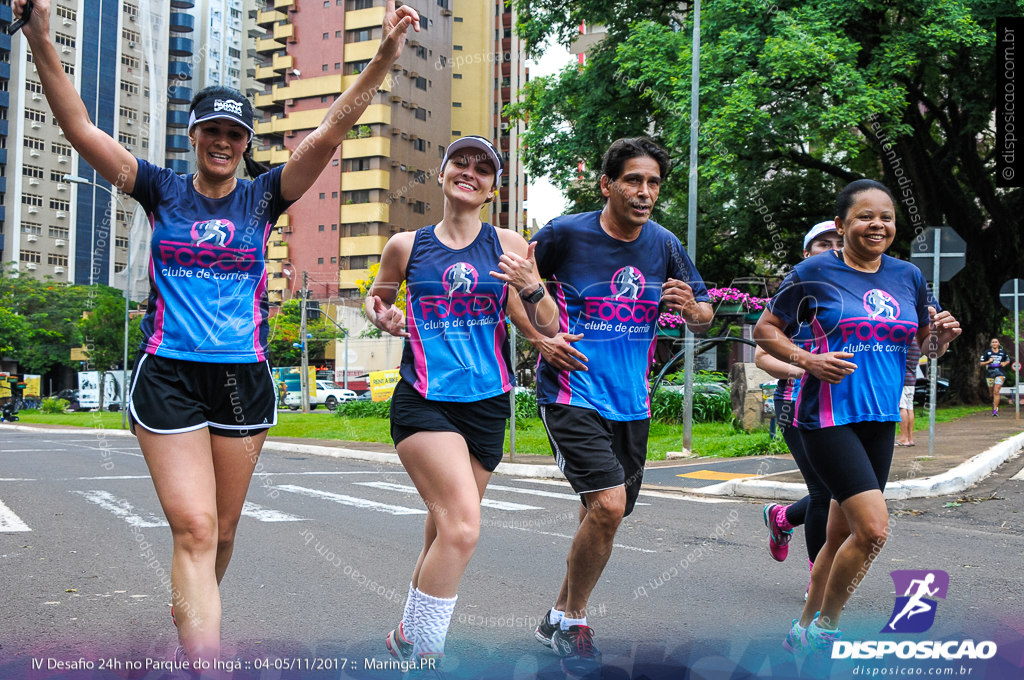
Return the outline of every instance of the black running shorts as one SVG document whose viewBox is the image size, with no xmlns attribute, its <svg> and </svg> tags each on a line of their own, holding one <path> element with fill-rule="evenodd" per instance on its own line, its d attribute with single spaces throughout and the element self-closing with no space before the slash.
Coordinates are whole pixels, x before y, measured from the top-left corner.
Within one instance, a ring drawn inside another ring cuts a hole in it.
<svg viewBox="0 0 1024 680">
<path fill-rule="evenodd" d="M 276 425 L 277 415 L 276 388 L 267 362 L 251 363 L 206 363 L 173 359 L 141 353 L 135 364 L 129 398 L 131 420 L 146 429 L 159 434 L 176 434 L 208 427 L 211 435 L 240 438 L 252 435 Z"/>
<path fill-rule="evenodd" d="M 458 402 L 427 400 L 403 378 L 397 384 L 391 400 L 390 413 L 391 433 L 395 446 L 408 437 L 421 431 L 437 431 L 452 432 L 462 435 L 466 442 L 470 454 L 476 458 L 487 471 L 493 472 L 502 460 L 506 426 L 511 410 L 511 399 L 508 393 L 470 402 Z"/>
<path fill-rule="evenodd" d="M 646 458 L 650 420 L 615 421 L 604 418 L 596 410 L 560 404 L 540 405 L 540 414 L 551 444 L 556 462 L 576 493 L 581 495 L 581 503 L 587 504 L 583 494 L 625 485 L 626 497 L 625 517 L 632 512 L 640 490 Z"/>
<path fill-rule="evenodd" d="M 843 425 L 810 430 L 799 430 L 807 457 L 812 467 L 833 497 L 840 503 L 857 494 L 876 489 L 884 492 L 893 457 L 895 438 L 895 422 L 862 421 Z"/>
</svg>

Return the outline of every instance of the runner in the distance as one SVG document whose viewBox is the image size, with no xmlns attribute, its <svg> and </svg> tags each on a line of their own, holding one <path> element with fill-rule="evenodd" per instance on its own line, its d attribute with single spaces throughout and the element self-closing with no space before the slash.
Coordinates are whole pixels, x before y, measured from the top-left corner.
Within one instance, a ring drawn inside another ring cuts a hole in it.
<svg viewBox="0 0 1024 680">
<path fill-rule="evenodd" d="M 780 563 L 787 558 L 789 545 L 794 528 L 803 525 L 809 566 L 813 571 L 813 563 L 826 539 L 826 530 L 831 496 L 807 459 L 798 430 L 793 425 L 795 407 L 804 370 L 791 364 L 780 361 L 758 347 L 755 351 L 755 365 L 779 380 L 774 396 L 776 417 L 784 439 L 808 486 L 808 494 L 795 503 L 787 506 L 772 503 L 765 506 L 762 516 L 769 531 L 768 546 L 771 557 Z M 837 232 L 835 222 L 830 220 L 814 225 L 805 236 L 803 246 L 803 258 L 807 258 L 830 250 L 839 251 L 843 246 L 843 239 Z M 801 326 L 791 340 L 806 351 L 810 349 L 812 337 L 808 326 Z M 810 589 L 808 584 L 805 601 Z"/>
<path fill-rule="evenodd" d="M 883 254 L 895 237 L 895 211 L 892 197 L 886 186 L 872 180 L 858 180 L 846 186 L 836 200 L 836 226 L 845 243 L 841 253 L 827 252 L 804 260 L 791 271 L 754 329 L 758 344 L 778 360 L 793 363 L 805 371 L 797 404 L 796 420 L 808 459 L 833 497 L 825 544 L 815 561 L 810 595 L 800 620 L 795 620 L 783 646 L 798 654 L 812 651 L 824 656 L 841 634 L 837 627 L 841 611 L 888 537 L 888 511 L 882 495 L 893 456 L 895 423 L 899 421 L 899 399 L 903 384 L 907 346 L 914 336 L 927 354 L 938 358 L 962 330 L 950 313 L 929 307 L 927 284 L 918 268 Z M 814 338 L 813 353 L 798 347 L 789 339 L 799 325 L 810 324 Z M 818 617 L 812 604 L 822 598 Z"/>
<path fill-rule="evenodd" d="M 133 425 L 173 536 L 171 594 L 180 644 L 174 655 L 177 662 L 218 659 L 220 649 L 221 603 L 219 585 L 232 554 L 236 528 L 253 471 L 269 427 L 276 422 L 276 389 L 267 363 L 268 307 L 264 250 L 270 230 L 279 215 L 314 183 L 400 54 L 408 27 L 419 24 L 417 12 L 388 0 L 379 50 L 353 86 L 335 101 L 317 131 L 307 138 L 284 166 L 268 171 L 252 161 L 253 110 L 241 92 L 223 87 L 206 88 L 195 96 L 190 111 L 189 138 L 196 152 L 197 173 L 184 177 L 135 157 L 92 122 L 50 39 L 50 0 L 35 0 L 33 14 L 23 28 L 43 90 L 63 134 L 84 160 L 117 189 L 133 196 L 145 209 L 153 226 L 149 306 L 142 324 L 143 342 L 133 376 L 129 404 Z M 242 160 L 253 181 L 235 179 Z M 27 2 L 15 0 L 11 7 L 19 17 Z"/>
<path fill-rule="evenodd" d="M 914 426 L 914 397 L 916 386 L 918 365 L 921 355 L 921 350 L 915 339 L 910 343 L 907 353 L 904 384 L 903 390 L 899 405 L 901 414 L 900 435 L 896 442 L 896 446 L 903 447 L 912 447 L 916 445 L 913 438 Z"/>
<path fill-rule="evenodd" d="M 607 201 L 602 211 L 557 217 L 535 235 L 538 270 L 559 306 L 559 335 L 550 339 L 527 335 L 540 351 L 537 386 L 539 408 L 558 465 L 581 498 L 580 524 L 569 551 L 566 574 L 551 611 L 545 613 L 535 636 L 556 650 L 566 671 L 577 675 L 593 669 L 600 658 L 586 616 L 587 601 L 611 554 L 614 536 L 621 520 L 632 511 L 639 491 L 646 457 L 650 415 L 647 378 L 654 349 L 659 303 L 679 312 L 696 333 L 705 330 L 713 315 L 705 285 L 676 236 L 650 219 L 662 182 L 670 168 L 668 153 L 647 138 L 614 141 L 604 156 L 600 188 Z"/>
<path fill-rule="evenodd" d="M 480 208 L 492 197 L 503 169 L 499 152 L 483 137 L 463 137 L 448 145 L 439 177 L 445 197 L 444 218 L 436 225 L 394 235 L 383 249 L 380 268 L 366 299 L 366 315 L 378 329 L 406 339 L 398 382 L 391 401 L 391 432 L 400 458 L 428 508 L 424 546 L 414 568 L 404 615 L 397 628 L 386 635 L 386 648 L 402 661 L 412 660 L 422 670 L 426 662 L 440 667 L 460 580 L 476 548 L 480 525 L 480 503 L 490 476 L 502 459 L 512 385 L 506 315 L 522 329 L 547 334 L 557 333 L 557 308 L 537 276 L 533 250 L 518 233 L 480 222 Z M 406 314 L 395 303 L 402 281 L 407 281 Z"/>
<path fill-rule="evenodd" d="M 1004 369 L 1010 362 L 1010 358 L 1007 352 L 1000 347 L 1000 341 L 996 338 L 991 338 L 990 347 L 982 356 L 980 362 L 986 369 L 986 381 L 991 393 L 993 406 L 992 411 L 992 417 L 998 416 L 1001 388 L 1005 381 Z"/>
</svg>

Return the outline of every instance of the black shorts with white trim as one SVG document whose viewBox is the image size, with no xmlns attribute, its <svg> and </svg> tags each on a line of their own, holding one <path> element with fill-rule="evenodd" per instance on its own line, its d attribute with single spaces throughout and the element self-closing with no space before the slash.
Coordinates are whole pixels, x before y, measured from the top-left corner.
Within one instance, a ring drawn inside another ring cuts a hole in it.
<svg viewBox="0 0 1024 680">
<path fill-rule="evenodd" d="M 640 490 L 646 458 L 650 420 L 616 421 L 604 418 L 596 410 L 561 404 L 540 405 L 540 415 L 548 435 L 557 464 L 576 493 L 581 495 L 581 503 L 587 504 L 583 494 L 625 485 L 626 497 L 625 517 L 632 512 Z"/>
<path fill-rule="evenodd" d="M 129 396 L 129 405 L 132 424 L 159 434 L 176 434 L 208 427 L 211 434 L 227 437 L 242 438 L 277 425 L 277 403 L 275 385 L 267 362 L 249 363 L 209 363 L 180 360 L 142 353 L 136 361 Z"/>
</svg>

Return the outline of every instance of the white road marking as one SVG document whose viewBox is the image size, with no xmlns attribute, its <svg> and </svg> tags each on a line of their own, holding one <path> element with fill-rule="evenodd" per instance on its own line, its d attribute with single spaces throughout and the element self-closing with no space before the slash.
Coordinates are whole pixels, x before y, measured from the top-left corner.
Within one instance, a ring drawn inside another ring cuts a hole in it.
<svg viewBox="0 0 1024 680">
<path fill-rule="evenodd" d="M 5 454 L 6 453 L 36 452 L 66 451 L 66 449 L 52 449 L 48 448 L 46 449 L 4 449 Z"/>
<path fill-rule="evenodd" d="M 516 527 L 501 527 L 545 535 L 565 538 L 572 540 L 575 536 L 551 532 L 547 532 L 523 527 Z M 647 553 L 656 553 L 657 551 L 619 544 L 613 544 L 613 547 L 618 548 Z"/>
<path fill-rule="evenodd" d="M 32 531 L 21 519 L 0 500 L 0 533 L 27 532 Z"/>
<path fill-rule="evenodd" d="M 518 487 L 512 487 L 489 484 L 487 488 L 495 490 L 518 493 L 571 500 L 579 502 L 580 498 L 577 494 L 565 494 Z M 533 483 L 558 483 L 546 480 L 514 480 L 517 481 L 527 481 Z M 636 502 L 635 506 L 648 506 L 651 504 Z M 569 486 L 568 482 L 563 484 Z"/>
<path fill-rule="evenodd" d="M 38 481 L 37 479 L 25 478 L 0 478 L 0 481 Z"/>
<path fill-rule="evenodd" d="M 543 510 L 544 508 L 537 506 L 533 506 L 484 498 L 481 502 L 481 506 L 495 509 L 508 511 L 531 510 Z M 357 485 L 418 495 L 418 491 L 414 486 L 410 486 L 383 482 L 356 482 L 355 485 Z"/>
<path fill-rule="evenodd" d="M 680 495 L 656 491 L 641 490 L 639 495 L 662 498 L 668 498 L 695 502 L 712 503 L 731 503 L 744 502 L 740 500 L 712 498 L 684 495 Z M 524 479 L 517 479 L 512 481 L 529 483 L 572 487 L 569 483 L 564 481 L 556 480 Z M 635 503 L 639 506 L 644 505 L 651 505 L 644 503 Z"/>
<path fill-rule="evenodd" d="M 282 512 L 266 508 L 251 502 L 246 501 L 241 512 L 242 516 L 250 517 L 262 522 L 286 522 L 307 521 L 303 518 L 299 517 Z"/>
<path fill-rule="evenodd" d="M 129 475 L 123 476 L 108 476 L 86 477 L 80 477 L 75 479 L 80 480 L 115 480 L 138 479 L 151 479 L 150 475 L 139 475 L 135 476 Z"/>
<path fill-rule="evenodd" d="M 122 518 L 130 525 L 142 528 L 155 527 L 168 527 L 168 523 L 164 520 L 152 515 L 143 517 L 132 512 L 133 506 L 125 500 L 116 498 L 107 491 L 97 490 L 71 492 L 84 496 L 88 500 L 111 512 L 116 516 Z"/>
<path fill-rule="evenodd" d="M 321 471 L 291 472 L 265 472 L 255 473 L 253 477 L 267 477 L 293 475 L 310 475 L 314 476 L 325 475 L 337 475 L 390 474 L 395 474 L 395 471 L 379 471 L 374 470 L 370 471 Z M 401 470 L 400 474 L 408 474 Z"/>
<path fill-rule="evenodd" d="M 423 515 L 428 514 L 426 510 L 410 508 L 385 504 L 340 494 L 339 494 L 287 484 L 273 487 L 278 489 L 310 497 L 328 500 L 341 504 L 364 509 L 368 509 L 395 515 Z"/>
<path fill-rule="evenodd" d="M 1010 478 L 1012 480 L 1024 481 L 1024 469 L 1023 467 L 1020 471 Z"/>
</svg>

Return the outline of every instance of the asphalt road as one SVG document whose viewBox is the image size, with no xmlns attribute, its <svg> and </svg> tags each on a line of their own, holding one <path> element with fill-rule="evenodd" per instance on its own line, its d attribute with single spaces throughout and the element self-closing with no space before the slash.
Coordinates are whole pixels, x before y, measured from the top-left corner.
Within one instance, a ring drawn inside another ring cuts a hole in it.
<svg viewBox="0 0 1024 680">
<path fill-rule="evenodd" d="M 421 546 L 425 510 L 402 467 L 268 452 L 250 488 L 232 563 L 222 585 L 224 656 L 244 663 L 236 678 L 323 677 L 399 677 L 398 670 L 367 671 L 365 659 L 388 660 L 383 638 L 401 616 L 411 570 Z M 157 572 L 169 564 L 172 540 L 135 439 L 104 439 L 85 431 L 66 434 L 0 433 L 0 678 L 56 677 L 56 672 L 31 671 L 32 659 L 167 660 L 177 641 L 169 616 L 170 597 Z M 803 536 L 794 539 L 789 560 L 779 565 L 768 557 L 761 502 L 651 492 L 620 528 L 612 558 L 592 597 L 590 620 L 606 662 L 604 677 L 680 677 L 685 666 L 694 678 L 746 677 L 746 673 L 794 678 L 801 670 L 779 646 L 793 618 L 799 615 L 808 574 Z M 887 572 L 896 569 L 942 569 L 950 574 L 950 586 L 931 631 L 905 639 L 997 641 L 1000 651 L 991 661 L 929 661 L 933 666 L 974 665 L 973 677 L 1024 677 L 1024 479 L 1010 479 L 1024 464 L 1018 457 L 968 493 L 997 499 L 945 508 L 951 497 L 892 504 L 892 538 L 843 616 L 844 639 L 877 639 L 894 606 L 894 585 Z M 556 657 L 533 639 L 536 618 L 550 606 L 561 580 L 578 504 L 566 484 L 495 476 L 487 495 L 478 550 L 463 580 L 448 643 L 448 669 L 454 677 L 562 678 Z M 301 668 L 318 658 L 347 659 L 345 670 L 316 672 Z M 158 677 L 145 671 L 120 671 L 71 677 Z M 142 540 L 152 545 L 160 566 L 149 564 L 139 554 Z M 299 658 L 300 670 L 282 670 L 282 659 Z M 252 666 L 268 658 L 269 671 Z"/>
</svg>

